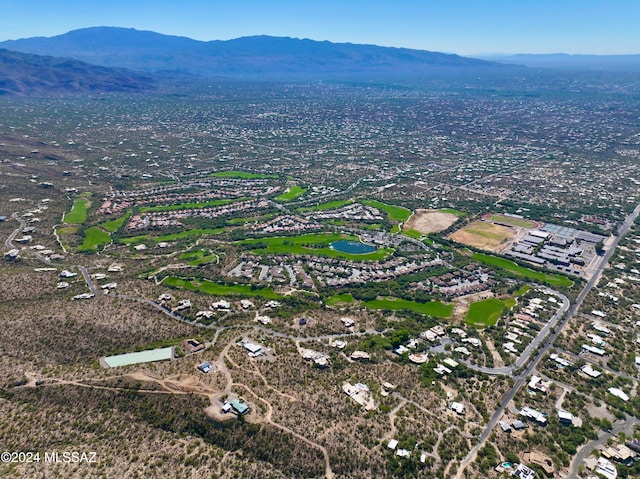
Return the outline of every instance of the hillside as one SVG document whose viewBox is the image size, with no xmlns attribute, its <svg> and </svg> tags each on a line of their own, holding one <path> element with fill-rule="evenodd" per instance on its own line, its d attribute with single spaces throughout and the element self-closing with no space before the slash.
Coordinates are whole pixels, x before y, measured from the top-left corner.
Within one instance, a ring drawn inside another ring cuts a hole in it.
<svg viewBox="0 0 640 479">
<path fill-rule="evenodd" d="M 128 92 L 145 91 L 153 88 L 153 82 L 149 77 L 125 70 L 93 65 L 77 60 L 29 54 L 0 49 L 0 96 L 8 96 L 59 95 L 73 93 L 100 92 Z"/>
<path fill-rule="evenodd" d="M 202 42 L 183 37 L 169 36 L 147 31 L 110 27 L 94 27 L 69 32 L 65 34 L 48 38 L 40 37 L 2 42 L 0 46 L 19 51 L 47 55 L 68 56 L 95 64 L 149 71 L 174 71 L 209 76 L 280 77 L 311 77 L 324 78 L 350 76 L 426 75 L 436 72 L 505 69 L 515 68 L 491 62 L 448 54 L 427 51 L 290 38 L 286 37 L 254 36 L 225 41 Z"/>
</svg>

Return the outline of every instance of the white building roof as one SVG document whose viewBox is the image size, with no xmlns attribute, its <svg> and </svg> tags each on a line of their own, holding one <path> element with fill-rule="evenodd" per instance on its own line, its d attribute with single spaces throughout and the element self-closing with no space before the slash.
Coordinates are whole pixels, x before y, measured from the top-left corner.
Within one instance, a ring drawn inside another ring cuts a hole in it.
<svg viewBox="0 0 640 479">
<path fill-rule="evenodd" d="M 443 359 L 443 362 L 449 366 L 453 367 L 454 368 L 458 366 L 459 364 L 458 362 L 450 358 L 447 358 Z"/>
<path fill-rule="evenodd" d="M 601 456 L 598 460 L 598 465 L 595 472 L 602 475 L 608 479 L 617 479 L 617 471 L 615 467 L 611 462 Z"/>
<path fill-rule="evenodd" d="M 618 388 L 610 387 L 612 388 L 608 388 L 608 392 L 613 395 L 621 399 L 626 402 L 627 401 L 629 401 L 629 397 L 625 392 Z"/>
<path fill-rule="evenodd" d="M 248 351 L 252 353 L 256 353 L 262 350 L 262 346 L 252 342 L 247 341 L 243 343 L 243 347 Z"/>
<path fill-rule="evenodd" d="M 586 344 L 582 344 L 582 349 L 591 353 L 595 354 L 599 356 L 604 356 L 607 352 L 601 348 L 596 347 Z"/>
<path fill-rule="evenodd" d="M 581 370 L 583 372 L 589 376 L 595 378 L 599 377 L 602 373 L 601 371 L 595 370 L 590 364 L 586 364 L 588 365 L 583 366 Z"/>
<path fill-rule="evenodd" d="M 406 449 L 397 449 L 396 451 L 396 455 L 400 457 L 410 457 L 412 452 Z"/>
<path fill-rule="evenodd" d="M 569 412 L 560 410 L 559 412 L 558 410 L 558 418 L 561 420 L 568 421 L 572 421 L 573 419 L 573 415 Z"/>
</svg>

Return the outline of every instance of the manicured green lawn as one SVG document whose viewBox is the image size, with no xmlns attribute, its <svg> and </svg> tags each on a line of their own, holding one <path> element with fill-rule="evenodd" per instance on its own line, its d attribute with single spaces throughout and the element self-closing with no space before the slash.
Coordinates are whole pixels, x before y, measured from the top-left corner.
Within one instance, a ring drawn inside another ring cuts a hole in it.
<svg viewBox="0 0 640 479">
<path fill-rule="evenodd" d="M 542 282 L 557 287 L 571 287 L 574 283 L 569 278 L 559 275 L 541 272 L 526 268 L 519 265 L 512 261 L 507 259 L 480 253 L 475 253 L 472 258 L 489 265 L 498 267 L 533 280 Z"/>
<path fill-rule="evenodd" d="M 307 189 L 301 187 L 297 185 L 292 186 L 286 191 L 275 198 L 276 201 L 288 202 L 306 193 Z"/>
<path fill-rule="evenodd" d="M 453 311 L 453 305 L 445 304 L 437 301 L 433 301 L 428 303 L 421 303 L 399 299 L 377 299 L 363 303 L 368 308 L 382 310 L 408 310 L 436 317 L 443 318 L 450 317 Z"/>
<path fill-rule="evenodd" d="M 385 204 L 375 200 L 361 200 L 360 202 L 365 205 L 373 207 L 383 211 L 388 215 L 390 219 L 403 222 L 407 221 L 411 215 L 411 211 L 409 209 L 399 206 Z"/>
<path fill-rule="evenodd" d="M 500 214 L 494 214 L 486 218 L 490 221 L 511 226 L 517 227 L 528 228 L 528 229 L 536 227 L 536 223 L 530 220 L 508 216 Z"/>
<path fill-rule="evenodd" d="M 286 237 L 272 237 L 242 240 L 239 243 L 246 244 L 265 244 L 270 246 L 283 245 L 281 244 L 315 246 L 320 245 L 324 246 L 338 240 L 358 240 L 355 236 L 336 233 L 317 233 L 298 236 Z"/>
<path fill-rule="evenodd" d="M 171 241 L 195 236 L 210 235 L 214 235 L 222 233 L 226 231 L 225 227 L 215 229 L 196 229 L 188 230 L 156 237 L 152 237 L 148 235 L 143 235 L 121 238 L 117 241 L 122 244 L 130 244 L 150 240 L 156 242 Z"/>
<path fill-rule="evenodd" d="M 154 241 L 158 242 L 167 241 L 171 241 L 179 239 L 182 239 L 194 236 L 211 235 L 216 235 L 224 232 L 227 230 L 224 228 L 219 228 L 215 229 L 196 229 L 188 230 L 156 237 Z"/>
<path fill-rule="evenodd" d="M 336 233 L 328 234 L 312 234 L 295 237 L 278 237 L 254 239 L 243 240 L 239 242 L 240 244 L 255 245 L 254 253 L 261 254 L 293 254 L 312 255 L 346 259 L 353 260 L 363 260 L 370 261 L 384 259 L 394 251 L 389 248 L 381 248 L 372 253 L 360 254 L 350 254 L 337 251 L 330 248 L 329 246 L 332 242 L 340 240 L 346 240 L 357 241 L 356 237 L 348 235 L 344 235 Z"/>
<path fill-rule="evenodd" d="M 328 202 L 313 206 L 299 208 L 296 210 L 300 212 L 321 211 L 335 209 L 339 208 L 346 205 L 353 203 L 353 200 L 335 200 Z"/>
<path fill-rule="evenodd" d="M 111 241 L 111 237 L 109 233 L 97 226 L 93 226 L 85 230 L 85 235 L 83 243 L 78 248 L 79 252 L 93 251 L 97 250 L 99 246 L 110 243 Z"/>
<path fill-rule="evenodd" d="M 209 254 L 205 251 L 200 250 L 198 251 L 194 251 L 181 254 L 179 257 L 181 259 L 192 260 L 187 263 L 192 266 L 198 266 L 209 263 L 214 262 L 218 260 L 218 255 L 214 254 Z"/>
<path fill-rule="evenodd" d="M 142 212 L 150 212 L 171 211 L 187 209 L 197 209 L 209 207 L 219 206 L 231 203 L 234 200 L 213 200 L 211 201 L 203 202 L 185 203 L 169 205 L 161 205 L 148 207 L 144 207 L 139 210 Z"/>
<path fill-rule="evenodd" d="M 137 236 L 136 236 L 120 238 L 117 240 L 118 243 L 127 245 L 142 242 L 150 239 L 150 235 L 139 235 Z"/>
<path fill-rule="evenodd" d="M 87 212 L 89 205 L 89 200 L 83 199 L 79 199 L 74 201 L 71 211 L 65 215 L 64 222 L 68 224 L 82 224 L 86 221 L 87 217 Z"/>
<path fill-rule="evenodd" d="M 515 292 L 514 295 L 517 297 L 523 296 L 525 294 L 531 289 L 531 287 L 527 285 L 524 285 Z"/>
<path fill-rule="evenodd" d="M 253 173 L 238 171 L 224 171 L 211 174 L 210 177 L 232 178 L 251 179 L 260 179 L 277 178 L 277 175 L 269 174 L 261 174 Z"/>
<path fill-rule="evenodd" d="M 256 296 L 262 297 L 268 299 L 278 299 L 282 297 L 270 288 L 258 288 L 254 289 L 250 286 L 246 285 L 226 285 L 213 282 L 208 280 L 198 279 L 184 279 L 177 277 L 168 277 L 163 280 L 163 284 L 180 289 L 185 289 L 191 291 L 195 291 L 211 295 L 233 295 Z"/>
<path fill-rule="evenodd" d="M 123 226 L 124 224 L 131 215 L 131 213 L 129 212 L 123 216 L 119 218 L 104 222 L 99 224 L 100 227 L 106 230 L 111 233 L 113 233 Z"/>
<path fill-rule="evenodd" d="M 345 293 L 336 295 L 330 297 L 325 300 L 326 305 L 331 306 L 333 306 L 340 303 L 351 303 L 353 302 L 353 298 L 351 294 L 349 293 Z"/>
<path fill-rule="evenodd" d="M 515 306 L 515 300 L 511 299 L 503 301 L 495 298 L 475 302 L 471 304 L 467 313 L 466 320 L 468 325 L 484 327 L 495 325 L 501 316 L 505 307 L 509 308 Z"/>
<path fill-rule="evenodd" d="M 205 264 L 217 262 L 219 258 L 217 255 L 209 255 L 207 256 L 202 256 L 204 257 L 189 262 L 188 264 L 191 266 L 200 266 Z"/>
<path fill-rule="evenodd" d="M 459 217 L 467 216 L 466 215 L 466 213 L 461 211 L 449 208 L 442 208 L 438 211 L 445 213 L 447 213 L 455 215 Z"/>
<path fill-rule="evenodd" d="M 483 238 L 487 240 L 485 243 L 490 244 L 498 244 L 509 236 L 509 230 L 505 227 L 484 221 L 474 221 L 461 229 L 475 236 Z"/>
<path fill-rule="evenodd" d="M 423 234 L 416 230 L 412 229 L 405 229 L 404 231 L 403 229 L 403 234 L 409 237 L 414 239 L 418 239 L 422 237 L 424 235 Z"/>
<path fill-rule="evenodd" d="M 206 252 L 201 250 L 197 250 L 199 251 L 192 251 L 183 253 L 179 255 L 180 260 L 181 259 L 197 259 L 202 257 L 206 255 Z"/>
</svg>

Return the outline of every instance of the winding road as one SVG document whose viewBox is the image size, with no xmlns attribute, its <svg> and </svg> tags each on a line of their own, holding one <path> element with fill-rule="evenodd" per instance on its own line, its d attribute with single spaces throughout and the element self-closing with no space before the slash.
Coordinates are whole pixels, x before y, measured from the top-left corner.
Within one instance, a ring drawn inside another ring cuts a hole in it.
<svg viewBox="0 0 640 479">
<path fill-rule="evenodd" d="M 566 296 L 547 288 L 546 292 L 562 299 L 561 306 L 516 361 L 513 365 L 501 368 L 487 368 L 466 363 L 469 368 L 485 373 L 496 375 L 513 375 L 515 371 L 525 368 L 515 379 L 515 383 L 502 399 L 483 431 L 478 438 L 478 442 L 461 462 L 454 477 L 458 479 L 462 479 L 466 468 L 474 461 L 479 450 L 483 447 L 507 406 L 526 382 L 526 378 L 532 373 L 571 319 L 576 315 L 588 294 L 597 284 L 620 239 L 627 233 L 640 214 L 640 204 L 628 215 L 616 234 L 607 241 L 602 254 L 590 266 L 592 274 L 572 305 Z M 233 328 L 248 328 L 274 336 L 302 342 L 331 340 L 337 338 L 382 333 L 372 330 L 362 332 L 324 335 L 316 337 L 297 337 L 255 325 L 237 325 L 225 327 L 195 324 L 180 315 L 149 299 L 119 294 L 109 294 L 115 297 L 147 304 L 176 320 L 192 325 L 216 330 L 216 340 L 220 332 Z M 630 431 L 632 426 L 638 423 L 638 419 L 628 417 L 625 421 L 616 422 L 611 431 L 584 446 L 573 459 L 569 478 L 575 478 L 580 465 L 587 455 L 610 437 L 620 431 Z M 285 427 L 268 421 L 273 425 L 320 449 L 323 453 L 327 467 L 326 477 L 334 477 L 329 465 L 327 450 Z M 20 225 L 5 241 L 5 246 L 10 249 L 15 249 L 13 242 L 20 231 L 26 227 L 26 222 L 16 212 L 11 215 Z M 100 290 L 93 281 L 86 267 L 77 265 L 91 293 L 98 294 Z M 396 411 L 409 402 L 432 416 L 433 411 L 428 411 L 406 398 L 394 393 L 402 401 Z M 350 186 L 346 191 L 354 188 L 365 178 L 361 178 Z M 36 253 L 36 257 L 46 263 L 50 262 Z M 279 209 L 288 212 L 287 208 L 280 204 Z M 294 203 L 299 206 L 307 201 Z M 422 247 L 427 247 L 421 242 L 417 242 Z"/>
<path fill-rule="evenodd" d="M 533 353 L 547 337 L 570 307 L 570 301 L 565 295 L 549 288 L 544 287 L 542 290 L 548 294 L 553 295 L 562 299 L 562 303 L 560 307 L 552 317 L 545 325 L 517 359 L 513 365 L 505 367 L 493 368 L 475 365 L 466 361 L 462 361 L 468 368 L 491 375 L 511 375 L 513 371 L 519 369 L 528 362 Z"/>
<path fill-rule="evenodd" d="M 609 439 L 615 436 L 620 432 L 624 432 L 627 436 L 631 436 L 633 427 L 640 422 L 637 418 L 626 415 L 625 420 L 618 420 L 613 423 L 611 430 L 603 433 L 596 439 L 583 446 L 573 458 L 568 474 L 565 479 L 575 479 L 580 471 L 580 467 L 586 457 L 590 455 L 594 449 L 605 444 Z"/>
<path fill-rule="evenodd" d="M 626 217 L 618 232 L 607 244 L 601 259 L 590 278 L 565 316 L 543 345 L 524 371 L 517 377 L 514 385 L 505 395 L 479 438 L 478 442 L 461 462 L 454 479 L 462 479 L 466 467 L 474 461 L 478 452 L 484 445 L 492 430 L 496 425 L 510 401 L 514 398 L 519 389 L 525 384 L 527 376 L 531 375 L 537 365 L 551 347 L 558 336 L 570 320 L 575 316 L 587 295 L 598 282 L 606 265 L 613 254 L 619 241 L 628 231 L 640 213 L 640 205 L 639 203 L 632 213 Z"/>
<path fill-rule="evenodd" d="M 20 226 L 11 233 L 5 241 L 5 245 L 7 249 L 17 249 L 13 244 L 13 242 L 22 229 L 26 228 L 26 222 L 17 213 L 13 213 L 12 218 L 19 222 Z"/>
</svg>

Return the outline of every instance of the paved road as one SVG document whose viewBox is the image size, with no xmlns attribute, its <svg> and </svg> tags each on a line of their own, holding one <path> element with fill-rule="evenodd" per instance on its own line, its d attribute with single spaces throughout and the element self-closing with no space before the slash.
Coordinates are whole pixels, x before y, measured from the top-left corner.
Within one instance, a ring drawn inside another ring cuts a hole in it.
<svg viewBox="0 0 640 479">
<path fill-rule="evenodd" d="M 321 341 L 352 337 L 357 337 L 367 335 L 376 335 L 385 333 L 388 330 L 379 331 L 371 329 L 363 331 L 329 334 L 317 336 L 295 336 L 273 330 L 268 328 L 253 324 L 242 324 L 226 326 L 219 326 L 213 323 L 208 325 L 193 322 L 177 313 L 162 305 L 149 299 L 113 293 L 108 296 L 134 301 L 146 304 L 158 310 L 174 319 L 189 325 L 201 328 L 216 330 L 216 339 L 220 332 L 230 329 L 250 329 L 254 330 L 277 337 L 299 342 L 304 342 Z M 94 293 L 99 291 L 92 282 L 85 268 L 80 266 L 79 267 L 82 273 L 88 286 Z"/>
<path fill-rule="evenodd" d="M 605 364 L 601 364 L 601 358 L 595 357 L 577 355 L 570 351 L 563 350 L 563 356 L 571 358 L 576 362 L 579 360 L 583 360 L 594 365 L 599 369 L 609 373 L 615 376 L 627 379 L 633 382 L 637 381 L 637 378 L 622 371 L 618 371 L 613 369 L 609 367 Z"/>
<path fill-rule="evenodd" d="M 531 374 L 539 362 L 549 349 L 557 337 L 572 317 L 576 314 L 585 298 L 592 288 L 597 284 L 604 269 L 615 250 L 620 238 L 626 234 L 640 213 L 640 203 L 631 214 L 627 216 L 614 239 L 605 247 L 605 251 L 592 277 L 586 284 L 574 303 L 569 309 L 565 317 L 560 321 L 556 330 L 552 333 L 523 373 L 517 377 L 514 385 L 503 398 L 481 435 L 477 444 L 462 461 L 455 477 L 457 479 L 462 479 L 464 471 L 469 464 L 476 458 L 477 452 L 481 449 L 503 413 L 505 408 L 524 384 L 527 376 Z"/>
<path fill-rule="evenodd" d="M 314 202 L 318 200 L 322 200 L 349 192 L 367 177 L 364 177 L 359 179 L 343 191 L 328 194 L 301 201 L 287 203 L 286 205 L 269 200 L 270 204 L 286 214 L 292 215 L 296 214 L 289 209 L 291 207 L 295 208 L 310 202 Z M 374 234 L 388 236 L 387 240 L 388 244 L 393 244 L 395 240 L 394 235 L 381 231 L 374 231 L 355 228 L 351 228 L 340 226 L 335 226 L 330 228 L 340 233 L 346 232 L 360 236 L 361 235 L 369 235 Z M 430 252 L 430 247 L 420 240 L 403 235 L 402 240 L 413 244 L 419 248 Z"/>
<path fill-rule="evenodd" d="M 616 436 L 619 432 L 624 431 L 627 436 L 631 436 L 633 426 L 639 422 L 638 419 L 627 415 L 625 420 L 618 420 L 614 422 L 610 431 L 602 433 L 599 438 L 592 441 L 584 445 L 573 458 L 569 471 L 569 472 L 565 479 L 575 479 L 580 471 L 580 467 L 586 457 L 590 455 L 594 449 L 606 443 L 611 437 Z"/>
<path fill-rule="evenodd" d="M 364 235 L 368 235 L 385 236 L 387 244 L 393 244 L 396 240 L 397 235 L 389 233 L 382 231 L 375 231 L 353 228 L 341 227 L 337 227 L 334 229 L 341 231 L 345 231 L 359 236 Z M 419 248 L 429 252 L 431 248 L 423 242 L 417 239 L 409 237 L 410 236 L 402 235 L 402 242 L 409 242 L 413 244 Z"/>
<path fill-rule="evenodd" d="M 528 362 L 533 353 L 547 337 L 570 307 L 570 301 L 565 295 L 549 288 L 542 288 L 547 294 L 562 298 L 562 303 L 560 307 L 552 317 L 540 331 L 534 339 L 525 349 L 513 365 L 505 367 L 492 368 L 474 365 L 466 361 L 462 361 L 465 365 L 471 369 L 492 375 L 508 375 L 512 374 L 514 370 L 520 368 Z"/>
<path fill-rule="evenodd" d="M 13 242 L 20 231 L 26 227 L 27 225 L 23 218 L 19 217 L 18 213 L 13 213 L 12 216 L 20 225 L 17 229 L 13 231 L 5 241 L 5 245 L 7 249 L 20 249 L 13 245 Z M 37 252 L 32 250 L 32 252 L 36 258 L 50 266 L 51 261 Z"/>
<path fill-rule="evenodd" d="M 10 234 L 8 238 L 5 241 L 5 245 L 7 249 L 12 250 L 17 248 L 12 243 L 20 231 L 26 227 L 26 223 L 23 218 L 19 217 L 18 213 L 13 213 L 12 218 L 19 222 L 20 226 Z"/>
<path fill-rule="evenodd" d="M 359 185 L 362 181 L 370 177 L 361 177 L 349 186 L 343 190 L 333 193 L 329 193 L 322 195 L 317 196 L 308 199 L 289 202 L 288 205 L 295 208 L 303 205 L 309 203 L 314 202 L 319 200 L 323 200 L 337 196 L 343 195 L 349 192 Z"/>
<path fill-rule="evenodd" d="M 82 275 L 89 289 L 93 294 L 97 294 L 101 292 L 100 291 L 93 282 L 87 270 L 84 266 L 78 265 L 78 268 Z"/>
<path fill-rule="evenodd" d="M 554 315 L 554 323 L 559 321 L 558 327 L 551 334 L 523 373 L 517 377 L 514 385 L 503 398 L 486 427 L 480 436 L 477 444 L 462 462 L 455 477 L 461 479 L 465 469 L 475 458 L 479 449 L 483 446 L 502 414 L 504 410 L 525 382 L 526 378 L 532 372 L 571 318 L 575 315 L 588 293 L 598 282 L 603 271 L 614 251 L 621 237 L 626 234 L 640 213 L 640 203 L 631 215 L 626 218 L 613 240 L 606 245 L 604 254 L 595 268 L 594 274 L 580 293 L 576 301 L 569 309 L 565 317 L 560 321 L 562 313 Z M 366 333 L 356 333 L 336 335 L 327 335 L 315 338 L 301 337 L 297 338 L 265 328 L 253 325 L 253 328 L 269 334 L 295 340 L 308 341 L 328 339 L 353 335 L 361 335 Z M 193 324 L 181 316 L 152 301 L 147 299 L 114 294 L 113 296 L 145 303 L 178 320 Z M 525 364 L 532 353 L 547 336 L 541 332 L 512 368 L 519 367 Z M 4 243 L 8 248 L 13 249 L 12 242 L 23 227 L 27 224 L 15 212 L 12 217 L 21 223 L 21 227 L 13 232 Z M 90 290 L 95 294 L 99 292 L 84 266 L 78 266 Z M 568 301 L 564 297 L 561 312 L 567 311 Z M 546 334 L 553 329 L 554 325 L 551 320 L 546 327 Z M 356 186 L 360 180 L 350 186 L 349 190 Z M 375 331 L 368 331 L 367 333 L 378 333 Z"/>
</svg>

